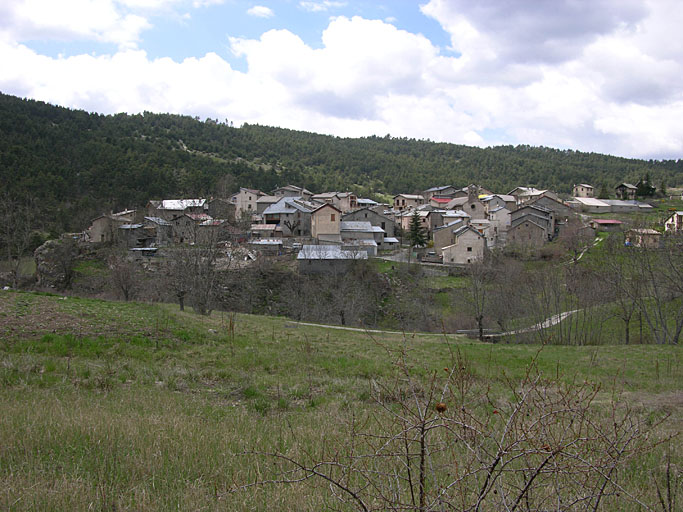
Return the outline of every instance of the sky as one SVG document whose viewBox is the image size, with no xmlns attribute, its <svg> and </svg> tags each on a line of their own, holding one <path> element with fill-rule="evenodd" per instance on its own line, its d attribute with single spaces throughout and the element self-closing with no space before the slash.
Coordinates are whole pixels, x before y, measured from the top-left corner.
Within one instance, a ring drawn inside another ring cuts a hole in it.
<svg viewBox="0 0 683 512">
<path fill-rule="evenodd" d="M 683 4 L 678 0 L 347 0 L 0 0 L 0 92 L 99 113 L 168 112 L 232 122 L 236 127 L 246 122 L 348 137 L 387 135 L 479 146 L 526 144 L 650 159 L 683 159 Z"/>
</svg>

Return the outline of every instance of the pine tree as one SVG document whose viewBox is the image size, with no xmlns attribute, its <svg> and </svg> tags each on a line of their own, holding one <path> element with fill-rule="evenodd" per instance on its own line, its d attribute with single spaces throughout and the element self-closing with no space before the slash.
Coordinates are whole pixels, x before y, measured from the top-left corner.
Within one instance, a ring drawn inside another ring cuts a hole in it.
<svg viewBox="0 0 683 512">
<path fill-rule="evenodd" d="M 417 209 L 413 213 L 410 224 L 409 238 L 411 247 L 418 247 L 426 245 L 427 241 L 425 232 L 421 225 L 421 221 Z"/>
</svg>

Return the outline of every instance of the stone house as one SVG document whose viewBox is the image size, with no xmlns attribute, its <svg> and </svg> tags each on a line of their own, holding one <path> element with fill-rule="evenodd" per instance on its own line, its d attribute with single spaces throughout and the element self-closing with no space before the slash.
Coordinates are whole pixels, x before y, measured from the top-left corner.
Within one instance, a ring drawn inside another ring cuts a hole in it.
<svg viewBox="0 0 683 512">
<path fill-rule="evenodd" d="M 403 211 L 416 208 L 424 204 L 425 202 L 423 195 L 405 194 L 400 194 L 393 197 L 393 206 L 394 210 L 402 212 Z"/>
<path fill-rule="evenodd" d="M 514 196 L 502 194 L 494 194 L 481 198 L 481 202 L 485 205 L 487 212 L 501 207 L 505 208 L 509 211 L 516 209 L 516 199 Z"/>
<path fill-rule="evenodd" d="M 507 244 L 534 249 L 539 249 L 548 241 L 548 237 L 546 227 L 536 222 L 537 218 L 529 215 L 525 215 L 512 223 L 507 233 Z"/>
<path fill-rule="evenodd" d="M 361 208 L 352 212 L 346 213 L 342 215 L 342 221 L 359 221 L 370 222 L 371 225 L 380 227 L 386 233 L 386 237 L 396 237 L 396 223 L 388 217 L 370 208 Z"/>
<path fill-rule="evenodd" d="M 424 191 L 422 195 L 426 201 L 430 201 L 433 197 L 452 198 L 454 197 L 454 194 L 459 190 L 455 187 L 450 185 L 440 186 L 430 188 Z"/>
<path fill-rule="evenodd" d="M 567 220 L 575 215 L 574 210 L 562 201 L 554 198 L 548 195 L 543 195 L 524 204 L 526 205 L 539 206 L 553 212 L 556 220 L 562 219 Z"/>
<path fill-rule="evenodd" d="M 570 201 L 569 200 L 569 205 L 579 211 L 587 213 L 608 213 L 612 211 L 610 204 L 603 200 L 592 198 L 583 198 L 577 197 Z"/>
<path fill-rule="evenodd" d="M 666 220 L 664 224 L 665 228 L 665 231 L 670 232 L 678 232 L 683 230 L 683 211 L 676 211 Z"/>
<path fill-rule="evenodd" d="M 540 190 L 533 187 L 517 187 L 507 194 L 513 196 L 514 196 L 518 205 L 520 205 L 532 201 L 541 197 L 542 196 L 547 196 L 559 201 L 559 196 L 550 190 Z"/>
<path fill-rule="evenodd" d="M 417 209 L 419 210 L 406 211 L 403 212 L 400 217 L 400 226 L 404 233 L 408 233 L 410 231 L 410 227 L 414 213 L 416 211 L 419 218 L 421 227 L 422 227 L 427 238 L 430 238 L 435 228 L 441 226 L 443 223 L 441 212 L 429 209 Z"/>
<path fill-rule="evenodd" d="M 349 271 L 351 265 L 358 261 L 367 259 L 368 255 L 366 251 L 344 250 L 339 246 L 335 245 L 304 245 L 299 252 L 297 256 L 298 267 L 300 273 L 309 274 L 327 273 L 330 274 L 343 274 Z"/>
<path fill-rule="evenodd" d="M 491 240 L 490 247 L 504 246 L 507 238 L 507 232 L 511 224 L 511 212 L 506 208 L 501 206 L 488 211 L 488 219 L 490 223 L 490 234 Z"/>
<path fill-rule="evenodd" d="M 147 207 L 147 216 L 154 217 L 159 217 L 169 221 L 184 214 L 199 214 L 208 212 L 208 205 L 206 199 L 172 199 L 174 200 L 149 201 Z"/>
<path fill-rule="evenodd" d="M 305 200 L 309 200 L 313 196 L 312 192 L 302 187 L 295 186 L 290 184 L 286 186 L 277 188 L 271 192 L 271 195 L 279 197 L 289 197 L 293 198 L 297 197 Z"/>
<path fill-rule="evenodd" d="M 236 205 L 232 203 L 229 199 L 217 198 L 213 198 L 208 201 L 208 207 L 206 211 L 207 214 L 214 219 L 222 219 L 234 223 L 237 218 L 241 215 L 239 214 Z"/>
<path fill-rule="evenodd" d="M 170 221 L 173 233 L 173 242 L 182 244 L 185 243 L 192 244 L 196 244 L 199 240 L 198 236 L 199 224 L 206 221 L 212 220 L 208 214 L 202 213 L 189 213 L 185 214 L 179 215 Z"/>
<path fill-rule="evenodd" d="M 522 219 L 529 219 L 541 226 L 542 226 L 546 233 L 546 241 L 551 240 L 556 234 L 555 215 L 553 211 L 538 205 L 525 204 L 511 213 L 511 221 L 510 228 L 514 227 Z"/>
<path fill-rule="evenodd" d="M 337 208 L 342 212 L 347 212 L 358 208 L 357 197 L 352 192 L 328 192 L 311 196 L 311 200 L 323 203 L 331 204 Z"/>
<path fill-rule="evenodd" d="M 465 225 L 453 231 L 454 243 L 442 248 L 443 264 L 469 264 L 483 259 L 486 248 L 486 242 L 484 236 L 470 225 Z"/>
<path fill-rule="evenodd" d="M 466 219 L 457 219 L 434 229 L 432 237 L 433 239 L 433 247 L 436 253 L 440 256 L 444 247 L 454 244 L 455 240 L 454 232 L 464 226 L 468 223 Z"/>
<path fill-rule="evenodd" d="M 282 230 L 283 236 L 307 237 L 311 237 L 311 217 L 313 212 L 319 205 L 308 202 L 298 197 L 283 197 L 277 203 L 270 206 L 265 210 L 263 215 L 265 224 L 277 224 Z"/>
<path fill-rule="evenodd" d="M 135 222 L 136 214 L 136 210 L 124 210 L 124 211 L 102 215 L 92 220 L 91 225 L 87 231 L 87 238 L 90 242 L 101 243 L 107 243 L 116 241 L 119 234 L 119 226 L 127 224 L 131 224 Z"/>
<path fill-rule="evenodd" d="M 476 188 L 472 186 L 468 190 L 469 194 L 465 197 L 457 197 L 449 202 L 446 207 L 446 209 L 453 210 L 459 210 L 463 211 L 469 215 L 471 219 L 487 219 L 486 213 L 487 209 L 485 203 L 480 200 Z"/>
<path fill-rule="evenodd" d="M 606 232 L 610 232 L 621 231 L 623 228 L 623 222 L 615 219 L 593 219 L 589 221 L 589 226 L 596 232 L 602 231 Z"/>
<path fill-rule="evenodd" d="M 311 236 L 321 242 L 341 242 L 340 228 L 342 213 L 338 208 L 331 204 L 324 204 L 312 212 L 311 217 Z"/>
<path fill-rule="evenodd" d="M 578 184 L 573 186 L 572 196 L 577 197 L 590 198 L 594 197 L 594 187 L 588 184 Z"/>
<path fill-rule="evenodd" d="M 275 204 L 282 199 L 282 196 L 264 195 L 258 198 L 256 202 L 256 213 L 261 216 L 267 208 L 272 205 Z"/>
<path fill-rule="evenodd" d="M 230 196 L 229 200 L 230 204 L 234 205 L 234 214 L 236 218 L 240 218 L 245 211 L 252 214 L 257 213 L 257 200 L 266 194 L 256 189 L 243 188 L 242 186 L 238 192 Z M 228 217 L 221 216 L 217 218 L 223 218 L 227 219 Z M 217 216 L 210 213 L 212 216 L 217 217 Z"/>
<path fill-rule="evenodd" d="M 643 228 L 639 229 L 631 229 L 625 233 L 626 239 L 625 244 L 629 246 L 649 248 L 657 248 L 660 246 L 662 234 L 654 229 L 646 229 Z"/>
<path fill-rule="evenodd" d="M 627 183 L 621 183 L 615 187 L 615 193 L 617 199 L 626 200 L 635 200 L 636 195 L 637 191 L 637 186 Z"/>
<path fill-rule="evenodd" d="M 265 239 L 282 238 L 282 229 L 279 225 L 275 224 L 253 224 L 250 226 L 249 233 L 250 237 L 254 239 Z"/>
<path fill-rule="evenodd" d="M 239 228 L 230 224 L 227 220 L 221 219 L 208 219 L 199 223 L 197 227 L 197 244 L 214 245 L 220 242 L 238 242 L 245 241 L 247 236 L 245 232 Z"/>
<path fill-rule="evenodd" d="M 347 242 L 357 240 L 371 240 L 375 241 L 376 236 L 374 227 L 369 222 L 357 221 L 342 221 L 340 225 L 340 233 L 342 241 Z"/>
<path fill-rule="evenodd" d="M 146 233 L 146 237 L 153 240 L 152 245 L 159 247 L 168 245 L 172 242 L 173 236 L 173 228 L 171 223 L 159 217 L 144 217 L 144 229 Z"/>
</svg>

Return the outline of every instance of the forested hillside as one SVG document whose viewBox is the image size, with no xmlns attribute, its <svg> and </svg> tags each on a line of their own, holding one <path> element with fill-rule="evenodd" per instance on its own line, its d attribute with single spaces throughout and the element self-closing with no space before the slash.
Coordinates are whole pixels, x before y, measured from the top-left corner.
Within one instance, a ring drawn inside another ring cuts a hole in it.
<svg viewBox="0 0 683 512">
<path fill-rule="evenodd" d="M 141 205 L 151 198 L 207 195 L 216 192 L 219 185 L 225 193 L 242 185 L 268 190 L 291 182 L 315 191 L 351 189 L 364 196 L 411 192 L 442 184 L 465 185 L 473 181 L 501 193 L 520 185 L 531 185 L 568 193 L 574 183 L 586 181 L 597 187 L 604 183 L 610 188 L 622 181 L 635 182 L 649 172 L 655 185 L 683 186 L 683 161 L 647 161 L 527 146 L 484 148 L 392 137 L 340 138 L 284 129 L 245 124 L 237 129 L 229 123 L 167 114 L 111 115 L 93 114 L 0 94 L 0 179 L 3 188 L 12 194 L 33 197 L 41 206 L 54 229 L 81 229 L 100 211 Z"/>
</svg>

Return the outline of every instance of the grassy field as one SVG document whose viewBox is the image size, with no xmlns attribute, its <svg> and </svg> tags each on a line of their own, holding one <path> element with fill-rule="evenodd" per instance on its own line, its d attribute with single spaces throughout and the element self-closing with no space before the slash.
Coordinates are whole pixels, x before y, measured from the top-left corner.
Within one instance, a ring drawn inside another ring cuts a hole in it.
<svg viewBox="0 0 683 512">
<path fill-rule="evenodd" d="M 568 389 L 586 381 L 600 387 L 595 403 L 599 406 L 615 398 L 620 407 L 629 404 L 633 415 L 649 426 L 670 414 L 651 439 L 662 439 L 683 429 L 683 373 L 681 348 L 646 345 L 582 347 L 483 344 L 462 338 L 433 335 L 372 334 L 301 326 L 283 318 L 215 313 L 207 318 L 179 311 L 176 306 L 112 302 L 37 294 L 0 291 L 0 510 L 322 510 L 333 506 L 327 484 L 313 479 L 296 484 L 260 486 L 233 493 L 233 487 L 269 477 L 271 470 L 243 452 L 274 451 L 304 457 L 321 447 L 344 443 L 346 427 L 352 419 L 378 415 L 372 389 L 392 383 L 396 374 L 395 355 L 403 348 L 410 362 L 410 372 L 419 383 L 453 365 L 455 350 L 473 385 L 484 392 L 489 402 L 476 405 L 482 412 L 510 400 L 510 383 L 523 380 L 533 359 L 542 373 Z M 653 481 L 665 482 L 664 454 L 669 452 L 676 469 L 683 461 L 681 439 L 675 438 L 632 460 L 622 476 L 642 503 L 661 510 Z M 643 510 L 640 506 L 613 498 L 605 501 L 599 510 Z M 680 472 L 676 474 L 679 496 L 683 501 Z"/>
</svg>

